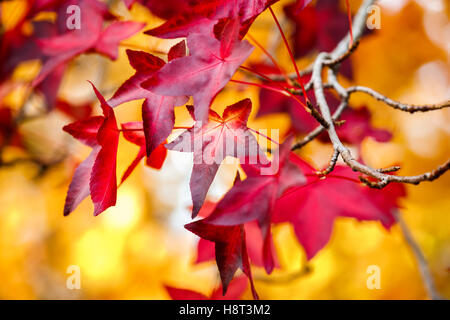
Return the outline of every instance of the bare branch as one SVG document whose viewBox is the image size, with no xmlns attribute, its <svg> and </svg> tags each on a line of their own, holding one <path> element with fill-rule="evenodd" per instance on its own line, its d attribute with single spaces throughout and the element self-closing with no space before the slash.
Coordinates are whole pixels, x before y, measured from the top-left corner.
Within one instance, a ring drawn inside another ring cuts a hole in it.
<svg viewBox="0 0 450 320">
<path fill-rule="evenodd" d="M 337 134 L 332 116 L 324 94 L 322 78 L 322 72 L 324 65 L 324 61 L 330 56 L 326 53 L 320 53 L 315 63 L 312 77 L 316 99 L 322 115 L 328 126 L 326 129 L 335 150 L 340 153 L 345 163 L 353 170 L 378 180 L 377 182 L 373 182 L 363 176 L 359 179 L 372 188 L 382 188 L 393 182 L 397 182 L 413 184 L 418 184 L 425 181 L 433 181 L 449 170 L 450 170 L 450 159 L 445 164 L 430 172 L 416 176 L 397 176 L 386 174 L 359 162 L 354 159 L 349 149 L 344 146 Z"/>
<path fill-rule="evenodd" d="M 330 67 L 333 67 L 338 65 L 344 61 L 352 55 L 359 45 L 360 41 L 359 39 L 358 41 L 354 41 L 351 47 L 343 54 L 335 59 L 325 62 L 325 66 L 326 65 Z"/>
<path fill-rule="evenodd" d="M 301 140 L 294 144 L 291 150 L 293 151 L 298 150 L 300 149 L 319 136 L 326 129 L 322 126 L 318 126 L 307 135 Z M 340 117 L 342 113 L 348 105 L 348 104 L 347 100 L 343 100 L 339 106 L 336 110 L 332 117 L 333 121 L 337 121 Z"/>
<path fill-rule="evenodd" d="M 328 167 L 324 170 L 320 172 L 320 175 L 327 175 L 333 171 L 335 167 L 338 160 L 339 156 L 340 153 L 338 151 L 334 150 L 333 154 Z"/>
<path fill-rule="evenodd" d="M 352 94 L 358 92 L 364 93 L 369 95 L 379 101 L 383 102 L 387 105 L 399 110 L 411 113 L 420 112 L 424 112 L 442 109 L 450 107 L 450 100 L 439 104 L 422 105 L 424 106 L 406 104 L 395 101 L 381 94 L 370 88 L 361 86 L 354 86 L 347 89 L 348 94 Z"/>
</svg>

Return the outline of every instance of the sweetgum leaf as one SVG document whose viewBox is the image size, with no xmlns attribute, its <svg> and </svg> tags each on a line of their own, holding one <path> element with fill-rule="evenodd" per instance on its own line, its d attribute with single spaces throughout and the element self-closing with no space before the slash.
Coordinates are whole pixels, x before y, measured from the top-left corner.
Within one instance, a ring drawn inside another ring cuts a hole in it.
<svg viewBox="0 0 450 320">
<path fill-rule="evenodd" d="M 380 221 L 387 230 L 396 222 L 392 212 L 399 207 L 399 199 L 405 195 L 405 187 L 400 184 L 392 184 L 381 190 L 371 189 L 360 184 L 355 173 L 350 168 L 337 165 L 333 172 L 325 179 L 320 179 L 316 177 L 310 178 L 307 185 L 289 190 L 277 202 L 273 217 L 274 223 L 289 222 L 293 225 L 297 238 L 304 248 L 308 259 L 313 258 L 329 241 L 335 219 L 339 217 L 350 217 L 362 221 L 371 220 Z"/>
<path fill-rule="evenodd" d="M 227 24 L 225 33 L 228 37 L 223 37 L 220 41 L 210 35 L 194 34 L 189 35 L 187 39 L 187 44 L 190 52 L 189 56 L 173 60 L 167 64 L 150 79 L 142 84 L 143 87 L 156 94 L 167 96 L 193 96 L 194 100 L 195 112 L 196 120 L 206 122 L 208 118 L 208 112 L 211 102 L 217 94 L 229 81 L 237 69 L 249 56 L 253 52 L 253 47 L 246 41 L 239 41 L 236 28 L 236 22 Z"/>
<path fill-rule="evenodd" d="M 253 295 L 256 300 L 258 297 L 253 282 L 246 245 L 245 232 L 243 226 L 217 226 L 206 223 L 203 219 L 186 225 L 185 228 L 202 238 L 211 241 L 215 243 L 215 253 L 216 261 L 222 282 L 223 290 L 223 295 L 225 295 L 231 280 L 232 280 L 236 271 L 240 268 L 249 279 L 251 286 Z"/>
<path fill-rule="evenodd" d="M 303 185 L 306 181 L 303 171 L 291 161 L 295 155 L 290 152 L 290 148 L 292 143 L 292 138 L 289 138 L 280 148 L 275 157 L 271 165 L 271 169 L 267 171 L 262 171 L 261 165 L 253 165 L 247 164 L 241 165 L 248 177 L 244 181 L 236 183 L 232 188 L 217 205 L 213 212 L 205 221 L 212 224 L 220 226 L 234 226 L 253 221 L 257 221 L 264 240 L 263 253 L 264 265 L 267 273 L 271 273 L 275 265 L 272 250 L 271 223 L 273 211 L 277 200 L 286 189 L 294 186 Z"/>
<path fill-rule="evenodd" d="M 222 117 L 210 109 L 209 116 L 209 121 L 205 124 L 196 122 L 194 126 L 183 133 L 166 147 L 170 150 L 189 152 L 194 152 L 194 165 L 190 181 L 190 186 L 193 203 L 193 218 L 197 215 L 202 206 L 209 188 L 213 180 L 222 161 L 228 156 L 239 158 L 242 162 L 251 161 L 255 163 L 263 161 L 267 162 L 266 158 L 263 152 L 259 147 L 255 138 L 248 128 L 246 124 L 251 111 L 251 103 L 250 99 L 245 99 L 233 105 L 229 106 L 225 109 Z"/>
<path fill-rule="evenodd" d="M 127 38 L 136 33 L 144 27 L 144 23 L 115 21 L 103 30 L 103 23 L 111 17 L 105 4 L 96 0 L 69 0 L 60 4 L 60 10 L 59 17 L 66 17 L 65 10 L 70 5 L 78 5 L 80 8 L 81 18 L 80 29 L 66 30 L 64 33 L 55 35 L 44 39 L 39 39 L 38 43 L 43 53 L 47 58 L 44 63 L 39 74 L 33 81 L 32 85 L 36 86 L 44 80 L 50 73 L 76 56 L 82 53 L 95 52 L 102 54 L 112 59 L 116 59 L 118 52 L 118 45 L 120 41 Z"/>
<path fill-rule="evenodd" d="M 227 293 L 224 296 L 222 286 L 212 292 L 210 296 L 206 296 L 200 293 L 191 290 L 176 288 L 168 286 L 164 286 L 172 300 L 239 300 L 245 291 L 248 285 L 247 280 L 242 276 L 236 278 L 231 281 L 228 287 Z"/>
</svg>

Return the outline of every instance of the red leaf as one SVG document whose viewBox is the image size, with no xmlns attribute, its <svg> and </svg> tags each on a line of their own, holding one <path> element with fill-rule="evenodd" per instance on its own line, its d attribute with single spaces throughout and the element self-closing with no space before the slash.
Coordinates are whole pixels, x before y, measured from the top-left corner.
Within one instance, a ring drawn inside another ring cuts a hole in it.
<svg viewBox="0 0 450 320">
<path fill-rule="evenodd" d="M 59 99 L 56 103 L 55 108 L 61 111 L 65 114 L 76 120 L 80 120 L 88 118 L 92 113 L 92 105 L 89 103 L 84 104 L 80 105 L 73 105 L 70 103 L 64 100 Z"/>
<path fill-rule="evenodd" d="M 209 122 L 202 126 L 198 122 L 191 128 L 185 131 L 171 143 L 167 145 L 167 149 L 177 151 L 190 152 L 194 152 L 194 165 L 190 181 L 190 186 L 193 203 L 193 218 L 197 215 L 202 206 L 209 188 L 222 161 L 228 156 L 239 158 L 242 162 L 251 161 L 256 164 L 258 160 L 266 161 L 266 157 L 259 147 L 255 138 L 246 125 L 249 116 L 251 111 L 251 103 L 250 99 L 245 99 L 233 105 L 229 106 L 225 109 L 222 117 L 210 109 Z"/>
<path fill-rule="evenodd" d="M 272 165 L 271 174 L 266 171 L 264 176 L 261 166 L 250 165 L 246 164 L 242 166 L 248 177 L 244 181 L 236 183 L 233 187 L 218 204 L 214 211 L 205 221 L 214 225 L 229 226 L 233 226 L 238 225 L 252 221 L 257 221 L 262 233 L 264 241 L 263 251 L 264 265 L 267 272 L 270 273 L 274 267 L 274 261 L 272 253 L 271 220 L 276 201 L 287 188 L 303 184 L 307 181 L 301 169 L 290 161 L 296 156 L 290 153 L 290 148 L 292 141 L 291 137 L 280 147 L 279 156 L 276 156 Z"/>
<path fill-rule="evenodd" d="M 169 286 L 165 286 L 172 300 L 239 300 L 245 291 L 247 287 L 247 280 L 243 276 L 235 278 L 231 281 L 226 294 L 224 295 L 222 294 L 223 290 L 221 286 L 213 292 L 210 296 L 206 296 L 197 292 L 191 290 L 175 288 Z"/>
<path fill-rule="evenodd" d="M 186 37 L 191 34 L 198 33 L 209 35 L 212 31 L 214 25 L 221 19 L 238 19 L 239 24 L 243 30 L 242 36 L 256 17 L 270 5 L 279 0 L 204 0 L 202 1 L 190 1 L 189 3 L 181 4 L 175 9 L 169 0 L 166 4 L 158 3 L 158 9 L 153 1 L 149 1 L 147 6 L 161 16 L 169 20 L 162 25 L 144 33 L 162 38 L 173 38 Z"/>
<path fill-rule="evenodd" d="M 63 130 L 67 132 L 85 144 L 93 148 L 89 156 L 76 169 L 67 193 L 64 209 L 64 215 L 67 216 L 90 194 L 90 181 L 92 172 L 92 168 L 100 151 L 101 148 L 97 141 L 98 132 L 106 118 L 101 116 L 98 116 L 78 121 L 65 126 Z"/>
<path fill-rule="evenodd" d="M 113 107 L 128 101 L 145 98 L 142 108 L 142 114 L 144 129 L 146 140 L 146 152 L 148 156 L 153 153 L 155 149 L 164 142 L 172 131 L 175 119 L 174 112 L 174 107 L 185 104 L 188 99 L 186 96 L 175 97 L 160 95 L 154 93 L 141 87 L 143 81 L 148 79 L 165 65 L 165 62 L 159 58 L 150 54 L 140 51 L 126 50 L 130 63 L 136 71 L 134 75 L 124 82 L 114 95 L 108 102 Z M 182 50 L 180 43 L 177 48 L 172 51 L 172 55 L 180 55 Z"/>
<path fill-rule="evenodd" d="M 168 61 L 171 61 L 175 59 L 185 57 L 186 55 L 186 43 L 183 39 L 182 41 L 173 46 L 169 51 L 168 56 Z"/>
<path fill-rule="evenodd" d="M 95 116 L 84 120 L 80 120 L 65 126 L 63 129 L 74 137 L 90 147 L 94 147 L 98 145 L 97 136 L 99 130 L 105 119 L 103 116 Z"/>
<path fill-rule="evenodd" d="M 236 31 L 233 39 L 223 38 L 221 42 L 210 35 L 192 34 L 188 36 L 187 41 L 190 52 L 189 56 L 173 60 L 156 73 L 152 79 L 143 83 L 143 87 L 157 94 L 168 96 L 182 96 L 186 95 L 193 96 L 194 100 L 196 121 L 207 121 L 209 108 L 212 101 L 217 94 L 229 81 L 237 69 L 248 57 L 254 48 L 246 41 L 238 42 Z M 232 23 L 227 26 L 231 32 L 236 29 Z"/>
<path fill-rule="evenodd" d="M 131 66 L 136 70 L 136 73 L 122 84 L 109 101 L 108 99 L 108 104 L 114 107 L 128 101 L 146 98 L 152 98 L 156 95 L 151 92 L 142 88 L 141 83 L 151 77 L 154 73 L 162 68 L 166 64 L 163 60 L 146 52 L 130 50 L 126 51 Z"/>
<path fill-rule="evenodd" d="M 200 293 L 191 290 L 185 289 L 181 289 L 168 286 L 164 286 L 167 291 L 169 295 L 172 300 L 208 300 L 208 297 Z"/>
<path fill-rule="evenodd" d="M 21 146 L 21 135 L 17 129 L 17 125 L 14 119 L 13 113 L 11 108 L 6 107 L 0 107 L 0 146 L 4 146 L 7 144 L 17 146 Z"/>
<path fill-rule="evenodd" d="M 127 169 L 121 179 L 121 184 L 125 181 L 134 170 L 142 159 L 146 156 L 146 148 L 145 137 L 143 129 L 143 122 L 131 122 L 127 123 L 121 123 L 123 135 L 125 139 L 140 147 L 140 149 L 137 155 L 133 161 Z M 161 169 L 167 154 L 167 149 L 163 145 L 159 145 L 152 153 L 150 157 L 148 157 L 146 163 L 147 165 L 156 169 Z"/>
<path fill-rule="evenodd" d="M 380 142 L 387 142 L 391 139 L 392 135 L 388 131 L 372 127 L 371 123 L 371 115 L 369 111 L 366 106 L 364 106 L 357 109 L 349 108 L 344 111 L 341 117 L 342 120 L 345 120 L 345 123 L 337 128 L 338 135 L 340 136 L 342 141 L 358 145 L 362 142 L 365 137 L 369 136 Z"/>
<path fill-rule="evenodd" d="M 145 24 L 128 21 L 120 21 L 118 22 L 114 22 L 110 25 L 104 30 L 102 32 L 95 46 L 94 50 L 99 53 L 103 54 L 114 60 L 117 59 L 118 53 L 118 46 L 121 41 L 130 37 L 140 31 L 145 25 Z"/>
<path fill-rule="evenodd" d="M 297 14 L 307 6 L 313 0 L 297 0 L 297 3 L 296 1 L 294 12 Z"/>
<path fill-rule="evenodd" d="M 95 94 L 100 101 L 103 112 L 103 116 L 96 116 L 67 125 L 63 129 L 82 142 L 94 148 L 90 155 L 76 170 L 68 191 L 64 211 L 64 215 L 70 214 L 86 196 L 90 194 L 94 205 L 94 215 L 98 215 L 109 207 L 115 205 L 117 192 L 116 175 L 116 163 L 119 134 L 113 109 L 109 106 L 92 83 Z"/>
<path fill-rule="evenodd" d="M 44 63 L 39 74 L 33 81 L 32 85 L 36 86 L 55 69 L 64 64 L 76 56 L 82 53 L 93 52 L 97 52 L 105 55 L 112 59 L 117 59 L 117 47 L 120 41 L 131 36 L 143 28 L 145 24 L 133 22 L 112 22 L 106 29 L 102 30 L 104 21 L 110 17 L 108 10 L 106 5 L 96 0 L 71 0 L 61 3 L 59 9 L 59 17 L 66 17 L 66 6 L 75 4 L 80 7 L 81 18 L 80 29 L 68 30 L 64 33 L 39 40 L 38 43 L 42 51 L 48 58 Z"/>
<path fill-rule="evenodd" d="M 314 51 L 322 52 L 323 51 L 330 52 L 348 32 L 348 18 L 346 13 L 342 11 L 338 1 L 332 0 L 318 0 L 314 6 L 309 6 L 302 9 L 304 5 L 301 0 L 295 4 L 288 5 L 284 9 L 287 17 L 295 23 L 295 31 L 293 36 L 294 44 L 295 57 L 300 58 Z M 352 69 L 350 59 L 342 64 L 341 69 L 347 77 L 352 78 Z"/>
<path fill-rule="evenodd" d="M 263 267 L 264 265 L 262 253 L 263 251 L 264 240 L 261 235 L 259 228 L 256 222 L 245 223 L 244 228 L 247 236 L 247 240 L 246 244 L 250 260 L 252 264 Z M 215 250 L 214 243 L 204 239 L 200 239 L 197 246 L 197 257 L 195 263 L 200 263 L 213 260 L 215 256 Z M 208 217 L 214 210 L 217 204 L 207 201 L 206 200 L 198 215 L 201 217 Z M 274 253 L 274 248 L 272 248 L 272 254 L 275 260 L 275 267 L 280 267 Z"/>
<path fill-rule="evenodd" d="M 246 236 L 247 241 L 246 244 L 249 257 L 252 264 L 260 267 L 264 267 L 263 249 L 264 243 L 264 239 L 263 239 L 257 223 L 255 222 L 245 223 L 244 227 L 247 237 Z M 197 257 L 195 263 L 200 263 L 208 261 L 213 260 L 215 256 L 215 250 L 214 243 L 210 241 L 204 239 L 200 239 L 197 246 Z M 275 255 L 275 251 L 272 246 L 272 255 L 274 259 L 274 266 L 279 268 L 279 263 Z"/>
<path fill-rule="evenodd" d="M 177 98 L 153 95 L 152 97 L 145 100 L 142 107 L 142 115 L 144 130 L 146 141 L 146 147 L 147 155 L 152 154 L 168 137 L 172 131 L 175 123 L 174 107 L 177 102 Z"/>
<path fill-rule="evenodd" d="M 166 141 L 165 141 L 157 147 L 146 160 L 146 165 L 155 169 L 161 169 L 164 163 L 167 156 L 167 150 L 165 146 Z"/>
<path fill-rule="evenodd" d="M 184 0 L 167 0 L 163 1 L 159 0 L 123 0 L 129 9 L 133 3 L 138 2 L 145 6 L 155 15 L 161 18 L 165 19 L 169 19 L 186 11 L 190 9 L 190 4 L 195 2 L 192 0 L 188 1 Z"/>
<path fill-rule="evenodd" d="M 90 182 L 90 192 L 92 200 L 94 204 L 94 215 L 98 215 L 104 211 L 109 207 L 115 205 L 117 194 L 116 169 L 118 141 L 119 141 L 119 133 L 113 109 L 108 105 L 103 97 L 92 84 L 95 94 L 100 101 L 105 119 L 97 134 L 97 141 L 101 148 L 93 166 Z"/>
<path fill-rule="evenodd" d="M 311 178 L 307 185 L 286 191 L 285 195 L 277 201 L 274 217 L 274 223 L 290 222 L 294 227 L 297 238 L 304 248 L 308 259 L 314 257 L 316 253 L 326 245 L 330 238 L 334 222 L 337 217 L 351 217 L 361 220 L 373 220 L 380 221 L 387 230 L 396 222 L 391 212 L 398 207 L 398 199 L 406 194 L 402 184 L 392 184 L 381 190 L 371 189 L 360 184 L 355 173 L 349 167 L 337 166 L 327 179 Z"/>
<path fill-rule="evenodd" d="M 185 228 L 202 238 L 211 241 L 215 243 L 215 253 L 216 261 L 222 282 L 223 290 L 223 295 L 225 295 L 229 284 L 238 268 L 240 268 L 249 279 L 251 286 L 253 295 L 256 300 L 258 297 L 253 283 L 246 245 L 244 226 L 216 226 L 203 222 L 206 220 L 200 220 L 184 226 Z"/>
<path fill-rule="evenodd" d="M 92 172 L 92 168 L 100 150 L 100 147 L 95 147 L 90 154 L 76 169 L 68 190 L 65 202 L 64 211 L 64 216 L 69 215 L 90 193 L 90 188 L 89 184 Z"/>
</svg>

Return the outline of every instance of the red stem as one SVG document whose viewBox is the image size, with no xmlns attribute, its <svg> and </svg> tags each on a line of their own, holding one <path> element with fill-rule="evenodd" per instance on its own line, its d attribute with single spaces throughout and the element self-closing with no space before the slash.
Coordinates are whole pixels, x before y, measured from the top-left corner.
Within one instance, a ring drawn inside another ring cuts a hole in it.
<svg viewBox="0 0 450 320">
<path fill-rule="evenodd" d="M 274 58 L 258 41 L 253 37 L 249 34 L 247 34 L 247 36 L 251 41 L 255 43 L 256 47 L 257 45 L 271 61 L 274 65 L 280 72 L 285 78 L 287 82 L 289 82 L 289 78 L 286 73 L 278 64 Z"/>
<path fill-rule="evenodd" d="M 261 133 L 257 130 L 251 128 L 247 128 L 251 131 L 265 138 L 273 143 L 276 143 L 274 144 L 278 145 L 280 144 L 276 141 L 265 135 Z"/>
<path fill-rule="evenodd" d="M 118 129 L 119 132 L 133 132 L 142 131 L 145 129 L 143 128 L 137 128 L 135 129 Z M 189 129 L 192 127 L 187 127 L 182 126 L 178 127 L 176 127 L 172 128 L 175 130 L 184 129 Z"/>
<path fill-rule="evenodd" d="M 142 131 L 145 129 L 141 128 L 137 128 L 135 129 L 118 129 L 119 132 L 131 132 Z"/>
<path fill-rule="evenodd" d="M 289 44 L 281 27 L 278 20 L 275 15 L 271 7 L 269 7 L 269 9 L 273 18 L 279 30 L 284 42 L 290 56 L 290 58 L 294 66 L 297 76 L 300 85 L 304 95 L 306 101 L 309 101 L 306 91 L 304 87 L 302 78 L 299 71 L 292 52 L 290 48 Z"/>
<path fill-rule="evenodd" d="M 285 90 L 279 89 L 269 86 L 261 84 L 249 82 L 237 80 L 231 79 L 230 82 L 231 82 L 248 85 L 252 86 L 256 86 L 261 88 L 269 90 L 283 94 L 287 96 L 291 94 L 289 92 Z"/>
</svg>

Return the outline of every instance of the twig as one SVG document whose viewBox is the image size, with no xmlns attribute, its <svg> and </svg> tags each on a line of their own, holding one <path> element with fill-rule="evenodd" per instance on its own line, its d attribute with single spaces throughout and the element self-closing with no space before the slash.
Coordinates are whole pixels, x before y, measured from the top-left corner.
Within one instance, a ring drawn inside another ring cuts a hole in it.
<svg viewBox="0 0 450 320">
<path fill-rule="evenodd" d="M 300 149 L 319 136 L 326 129 L 322 126 L 318 126 L 307 135 L 301 140 L 294 144 L 291 150 L 293 151 L 298 150 Z M 341 102 L 341 103 L 333 115 L 333 121 L 337 121 L 341 115 L 342 113 L 348 105 L 347 99 Z"/>
<path fill-rule="evenodd" d="M 398 176 L 386 174 L 363 164 L 355 160 L 348 148 L 345 147 L 337 134 L 327 101 L 326 100 L 324 93 L 322 78 L 322 73 L 324 62 L 329 56 L 327 53 L 320 53 L 315 63 L 312 77 L 316 99 L 322 115 L 328 126 L 327 130 L 334 149 L 340 153 L 345 163 L 353 170 L 378 180 L 377 182 L 373 182 L 363 176 L 359 179 L 370 187 L 375 188 L 382 188 L 393 182 L 397 182 L 413 184 L 418 184 L 425 181 L 433 181 L 449 170 L 450 170 L 450 160 L 441 166 L 434 170 L 417 176 Z"/>
<path fill-rule="evenodd" d="M 339 156 L 339 152 L 335 150 L 334 151 L 332 157 L 329 164 L 327 168 L 320 172 L 319 171 L 319 175 L 321 175 L 325 176 L 332 172 L 334 169 L 338 160 Z"/>
<path fill-rule="evenodd" d="M 351 56 L 358 47 L 360 42 L 360 40 L 358 40 L 353 42 L 352 46 L 348 48 L 348 49 L 345 53 L 338 57 L 332 60 L 325 62 L 325 66 L 326 65 L 330 67 L 333 67 L 340 64 L 341 63 Z"/>
<path fill-rule="evenodd" d="M 376 99 L 376 100 L 384 102 L 387 105 L 399 110 L 411 113 L 420 112 L 425 112 L 442 109 L 450 107 L 450 100 L 439 104 L 421 105 L 423 106 L 406 104 L 395 101 L 381 94 L 370 88 L 361 86 L 355 86 L 347 88 L 347 93 L 352 94 L 358 92 L 364 93 L 369 95 Z"/>
</svg>

